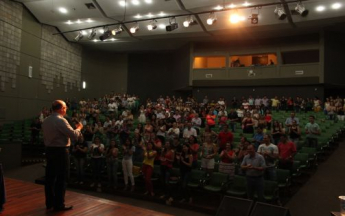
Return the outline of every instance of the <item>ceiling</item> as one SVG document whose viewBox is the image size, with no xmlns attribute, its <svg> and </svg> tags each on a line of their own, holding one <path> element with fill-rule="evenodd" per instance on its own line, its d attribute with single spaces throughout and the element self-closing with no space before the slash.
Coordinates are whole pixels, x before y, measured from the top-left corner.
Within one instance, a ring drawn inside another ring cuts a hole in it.
<svg viewBox="0 0 345 216">
<path fill-rule="evenodd" d="M 266 38 L 317 32 L 324 27 L 345 22 L 345 0 L 304 0 L 303 4 L 310 14 L 304 17 L 293 11 L 298 3 L 288 0 L 160 0 L 15 0 L 23 3 L 41 23 L 56 26 L 64 35 L 70 41 L 74 43 L 80 29 L 84 29 L 85 36 L 77 42 L 85 46 L 89 46 L 99 49 L 116 51 L 121 52 L 147 50 L 167 50 L 174 49 L 190 41 L 232 40 L 250 38 L 255 34 L 255 38 Z M 112 36 L 103 42 L 99 40 L 100 31 L 107 24 L 110 31 L 115 28 L 121 23 L 123 31 L 118 35 Z M 279 20 L 274 11 L 277 3 L 285 9 L 287 16 L 286 20 Z M 171 20 L 174 16 L 179 26 L 175 31 L 167 32 L 165 28 Z M 198 24 L 185 28 L 182 23 L 187 19 L 189 14 Z M 206 21 L 210 14 L 212 10 L 218 21 L 212 25 L 207 25 Z M 98 27 L 96 38 L 88 40 L 89 31 L 94 27 Z M 150 32 L 146 27 L 153 19 L 158 28 Z M 235 14 L 243 18 L 237 23 L 230 23 L 230 17 Z M 258 14 L 258 24 L 252 24 L 249 18 L 253 14 Z M 133 34 L 129 30 L 137 22 L 140 30 Z M 91 3 L 94 9 L 90 9 L 85 5 Z M 61 7 L 65 9 L 65 13 L 60 12 Z"/>
</svg>

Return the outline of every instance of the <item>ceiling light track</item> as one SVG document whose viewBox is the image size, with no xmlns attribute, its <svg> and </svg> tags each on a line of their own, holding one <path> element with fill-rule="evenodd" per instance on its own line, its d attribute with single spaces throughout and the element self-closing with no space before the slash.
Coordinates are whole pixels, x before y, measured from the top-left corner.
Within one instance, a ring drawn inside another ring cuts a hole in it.
<svg viewBox="0 0 345 216">
<path fill-rule="evenodd" d="M 143 19 L 132 21 L 134 20 L 126 21 L 118 21 L 117 23 L 113 23 L 104 25 L 94 26 L 86 28 L 79 29 L 55 33 L 53 35 L 65 34 L 67 33 L 78 32 L 84 30 L 89 30 L 95 28 L 102 28 L 117 25 L 121 25 L 125 27 L 124 25 L 127 24 L 143 22 L 152 20 L 152 18 L 145 18 L 147 19 Z M 171 16 L 156 17 L 154 18 L 155 20 L 168 19 L 179 17 L 189 16 L 193 15 L 196 16 L 202 14 L 208 14 L 220 12 L 235 10 L 232 8 L 225 8 L 221 10 L 215 10 L 203 11 L 195 13 L 178 14 L 176 15 Z M 280 2 L 276 2 L 272 3 L 261 4 L 246 6 L 236 7 L 237 10 L 250 8 L 261 7 L 279 5 L 283 4 Z M 284 4 L 289 4 L 302 2 L 309 1 L 307 0 L 296 0 L 286 1 L 284 0 Z"/>
</svg>

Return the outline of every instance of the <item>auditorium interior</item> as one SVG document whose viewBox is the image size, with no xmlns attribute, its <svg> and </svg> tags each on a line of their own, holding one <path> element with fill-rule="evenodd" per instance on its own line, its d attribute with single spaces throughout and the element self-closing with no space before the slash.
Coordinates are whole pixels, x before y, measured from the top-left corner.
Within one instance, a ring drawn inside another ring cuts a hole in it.
<svg viewBox="0 0 345 216">
<path fill-rule="evenodd" d="M 342 206 L 339 196 L 345 195 L 344 177 L 345 125 L 345 75 L 343 67 L 345 56 L 345 0 L 55 0 L 0 0 L 0 189 L 0 215 L 48 215 L 44 203 L 45 150 L 42 130 L 38 130 L 36 139 L 32 128 L 36 119 L 43 122 L 54 100 L 60 99 L 67 102 L 69 119 L 84 120 L 84 130 L 89 126 L 93 132 L 92 144 L 97 136 L 108 149 L 113 138 L 120 147 L 126 145 L 121 136 L 122 127 L 128 127 L 128 139 L 134 139 L 137 133 L 145 140 L 145 132 L 139 132 L 139 125 L 145 129 L 148 123 L 141 119 L 151 120 L 154 132 L 163 146 L 170 136 L 170 129 L 176 127 L 163 123 L 172 117 L 181 131 L 179 136 L 181 148 L 187 142 L 184 133 L 192 119 L 200 117 L 202 122 L 195 137 L 200 148 L 195 157 L 199 157 L 186 187 L 181 186 L 179 165 L 173 167 L 167 182 L 162 179 L 162 165 L 155 163 L 152 179 L 155 195 L 145 195 L 145 182 L 141 168 L 142 162 L 133 162 L 133 173 L 136 184 L 135 191 L 123 190 L 124 180 L 120 156 L 117 173 L 119 185 L 113 188 L 107 187 L 107 170 L 105 157 L 99 174 L 101 181 L 97 187 L 93 187 L 94 168 L 88 152 L 83 185 L 75 182 L 78 174 L 76 164 L 71 160 L 71 178 L 67 187 L 66 202 L 73 204 L 75 208 L 58 215 L 193 215 L 197 216 L 216 215 L 285 215 L 300 216 L 309 214 L 315 216 L 345 214 L 345 199 Z M 247 139 L 254 143 L 261 120 L 265 134 L 272 134 L 275 120 L 281 123 L 280 128 L 288 137 L 291 125 L 285 123 L 292 112 L 299 118 L 300 138 L 295 143 L 297 153 L 291 157 L 294 163 L 294 169 L 286 170 L 279 167 L 278 155 L 276 159 L 277 180 L 265 181 L 265 199 L 270 201 L 261 203 L 247 199 L 245 174 L 238 159 L 234 160 L 234 177 L 218 172 L 223 159 L 216 152 L 214 172 L 204 169 L 202 160 L 205 132 L 219 137 L 226 123 L 234 136 L 230 143 L 235 155 Z M 308 145 L 309 133 L 305 132 L 311 115 L 320 128 L 315 148 Z M 246 113 L 258 124 L 249 135 L 245 130 Z M 240 119 L 232 124 L 230 114 L 234 109 Z M 108 121 L 113 122 L 118 132 L 108 132 Z M 217 116 L 214 124 L 209 125 L 208 112 Z M 179 198 L 186 193 L 190 201 Z"/>
</svg>

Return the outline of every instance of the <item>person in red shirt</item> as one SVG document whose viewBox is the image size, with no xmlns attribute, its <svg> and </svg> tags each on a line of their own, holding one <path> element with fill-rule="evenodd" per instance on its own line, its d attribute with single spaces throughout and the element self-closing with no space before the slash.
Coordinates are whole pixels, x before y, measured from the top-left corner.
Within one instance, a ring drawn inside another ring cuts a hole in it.
<svg viewBox="0 0 345 216">
<path fill-rule="evenodd" d="M 162 199 L 166 197 L 167 195 L 168 199 L 172 198 L 172 194 L 171 187 L 169 184 L 170 178 L 171 169 L 172 169 L 175 156 L 175 152 L 174 151 L 171 147 L 171 145 L 169 141 L 166 141 L 164 148 L 162 150 L 160 158 L 161 163 L 160 167 L 161 175 L 161 180 L 164 186 L 163 188 L 165 188 L 165 194 L 160 197 Z"/>
<path fill-rule="evenodd" d="M 189 138 L 189 144 L 192 156 L 193 156 L 192 168 L 197 168 L 198 164 L 197 162 L 198 160 L 198 153 L 200 146 L 197 142 L 197 138 L 195 136 L 191 135 Z"/>
<path fill-rule="evenodd" d="M 226 148 L 226 144 L 229 143 L 232 145 L 233 141 L 233 135 L 228 129 L 228 125 L 224 125 L 223 128 L 223 129 L 218 135 L 218 141 L 219 149 L 219 153 L 225 149 Z"/>
<path fill-rule="evenodd" d="M 215 127 L 215 123 L 216 115 L 213 114 L 211 109 L 207 115 L 206 114 L 206 119 L 207 125 L 211 128 Z"/>
<path fill-rule="evenodd" d="M 291 171 L 292 171 L 293 165 L 293 157 L 296 153 L 297 152 L 295 144 L 287 139 L 287 135 L 286 134 L 282 134 L 284 135 L 281 135 L 280 141 L 278 145 L 279 155 L 279 168 L 283 169 L 287 169 Z"/>
<path fill-rule="evenodd" d="M 232 180 L 234 176 L 235 172 L 235 166 L 234 161 L 236 157 L 236 156 L 235 152 L 231 149 L 231 145 L 230 143 L 226 143 L 226 147 L 220 154 L 221 161 L 219 165 L 219 172 L 224 173 L 229 175 L 229 179 Z"/>
</svg>

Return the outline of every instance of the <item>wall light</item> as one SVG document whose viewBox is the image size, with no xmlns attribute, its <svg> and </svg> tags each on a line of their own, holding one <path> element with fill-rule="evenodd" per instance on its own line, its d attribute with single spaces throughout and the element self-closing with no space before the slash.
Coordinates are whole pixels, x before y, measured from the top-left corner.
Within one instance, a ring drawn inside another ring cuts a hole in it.
<svg viewBox="0 0 345 216">
<path fill-rule="evenodd" d="M 86 82 L 84 80 L 82 83 L 82 89 L 86 89 Z"/>
</svg>

